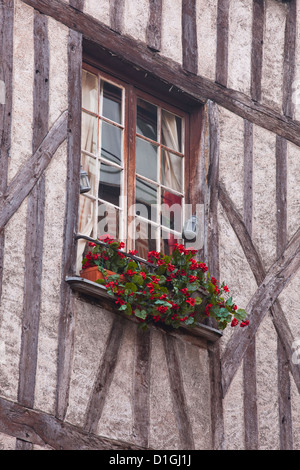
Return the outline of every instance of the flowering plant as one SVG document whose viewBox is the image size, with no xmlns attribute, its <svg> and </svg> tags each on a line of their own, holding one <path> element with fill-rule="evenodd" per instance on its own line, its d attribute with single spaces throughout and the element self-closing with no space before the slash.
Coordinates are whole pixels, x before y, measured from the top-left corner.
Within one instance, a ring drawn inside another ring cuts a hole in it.
<svg viewBox="0 0 300 470">
<path fill-rule="evenodd" d="M 106 275 L 106 270 L 112 271 L 116 273 L 123 273 L 124 270 L 127 264 L 127 259 L 124 254 L 120 250 L 125 246 L 123 242 L 120 242 L 115 240 L 109 236 L 105 237 L 106 238 L 101 237 L 97 240 L 104 243 L 103 245 L 94 244 L 96 243 L 89 241 L 89 245 L 90 249 L 83 259 L 82 264 L 82 269 L 86 269 L 94 266 L 98 266 L 99 271 Z"/>
<path fill-rule="evenodd" d="M 219 285 L 217 280 L 209 274 L 206 264 L 196 261 L 193 257 L 198 251 L 191 249 L 185 249 L 183 245 L 177 243 L 171 255 L 167 255 L 154 251 L 148 252 L 148 264 L 144 265 L 137 259 L 128 259 L 120 251 L 116 252 L 113 248 L 123 248 L 122 243 L 107 239 L 108 246 L 94 246 L 87 259 L 83 260 L 83 268 L 88 263 L 98 265 L 100 270 L 116 267 L 116 274 L 108 276 L 95 282 L 105 285 L 109 294 L 115 297 L 119 310 L 129 315 L 133 315 L 140 320 L 143 328 L 147 328 L 149 322 L 161 322 L 176 328 L 185 325 L 190 327 L 194 326 L 202 319 L 209 317 L 214 318 L 219 329 L 223 330 L 229 324 L 233 327 L 239 324 L 242 328 L 250 322 L 246 318 L 246 310 L 238 309 L 229 293 L 228 287 L 223 283 Z M 130 255 L 135 255 L 137 251 L 133 251 Z"/>
</svg>

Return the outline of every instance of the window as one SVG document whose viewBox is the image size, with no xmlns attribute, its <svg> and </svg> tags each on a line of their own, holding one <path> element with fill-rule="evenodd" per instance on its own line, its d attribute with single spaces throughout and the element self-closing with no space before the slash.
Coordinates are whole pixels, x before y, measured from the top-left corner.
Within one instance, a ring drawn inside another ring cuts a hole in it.
<svg viewBox="0 0 300 470">
<path fill-rule="evenodd" d="M 191 214 L 187 209 L 185 194 L 185 183 L 188 172 L 188 134 L 189 114 L 144 92 L 130 84 L 123 82 L 86 64 L 83 69 L 82 80 L 82 169 L 88 173 L 91 190 L 80 195 L 79 234 L 94 238 L 107 234 L 125 242 L 127 251 L 136 249 L 139 256 L 145 259 L 149 250 L 170 252 L 176 242 L 181 243 L 184 222 Z M 80 263 L 85 246 L 85 242 L 81 240 L 78 246 L 78 263 Z"/>
</svg>

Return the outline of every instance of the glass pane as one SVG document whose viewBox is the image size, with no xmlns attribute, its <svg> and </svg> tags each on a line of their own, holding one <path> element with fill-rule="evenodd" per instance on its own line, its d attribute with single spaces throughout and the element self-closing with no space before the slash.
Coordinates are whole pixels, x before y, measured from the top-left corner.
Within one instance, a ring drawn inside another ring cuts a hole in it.
<svg viewBox="0 0 300 470">
<path fill-rule="evenodd" d="M 161 183 L 166 186 L 179 192 L 182 192 L 183 188 L 183 157 L 180 157 L 166 150 L 162 149 L 161 175 Z"/>
<path fill-rule="evenodd" d="M 97 174 L 96 169 L 96 159 L 92 157 L 90 157 L 84 154 L 82 154 L 81 161 L 82 170 L 87 171 L 90 185 L 91 189 L 89 192 L 89 195 L 96 196 L 97 196 L 96 175 Z"/>
<path fill-rule="evenodd" d="M 119 199 L 121 192 L 121 170 L 104 163 L 101 163 L 100 170 L 99 194 L 99 198 L 103 199 L 119 207 Z"/>
<path fill-rule="evenodd" d="M 120 211 L 117 209 L 107 204 L 100 202 L 98 206 L 97 229 L 98 238 L 103 235 L 109 235 L 115 239 L 120 239 Z"/>
<path fill-rule="evenodd" d="M 101 152 L 101 156 L 120 165 L 122 161 L 121 148 L 121 144 L 122 130 L 114 125 L 106 123 L 103 120 L 101 124 L 102 128 L 102 137 Z"/>
<path fill-rule="evenodd" d="M 182 197 L 174 194 L 166 190 L 162 189 L 161 200 L 161 224 L 170 229 L 175 230 L 181 233 L 182 229 Z"/>
<path fill-rule="evenodd" d="M 84 70 L 83 69 L 82 76 L 82 107 L 94 113 L 98 114 L 98 81 L 97 76 L 90 73 Z"/>
<path fill-rule="evenodd" d="M 137 251 L 137 255 L 144 259 L 148 260 L 147 259 L 148 252 L 153 250 L 157 251 L 156 232 L 157 229 L 146 222 L 141 220 L 137 218 L 135 222 L 135 248 Z"/>
<path fill-rule="evenodd" d="M 157 107 L 141 99 L 137 99 L 137 133 L 142 135 L 155 141 L 157 141 Z"/>
<path fill-rule="evenodd" d="M 157 218 L 157 187 L 147 182 L 137 178 L 136 181 L 136 205 L 137 215 L 139 215 L 155 222 Z"/>
<path fill-rule="evenodd" d="M 122 99 L 122 89 L 111 84 L 112 83 L 104 82 L 103 85 L 103 116 L 117 123 L 121 124 L 121 115 L 122 105 L 121 107 Z"/>
<path fill-rule="evenodd" d="M 165 110 L 162 110 L 162 130 L 161 128 L 162 136 L 162 144 L 178 152 L 182 152 L 182 144 L 181 140 L 182 132 L 182 119 L 179 117 Z"/>
<path fill-rule="evenodd" d="M 176 234 L 163 230 L 161 232 L 161 244 L 160 251 L 166 255 L 170 255 L 174 249 L 175 247 L 175 243 L 183 243 L 183 242 L 182 238 L 177 238 Z"/>
<path fill-rule="evenodd" d="M 82 150 L 85 150 L 93 154 L 96 154 L 97 150 L 97 118 L 94 117 L 84 112 L 82 114 L 82 138 L 81 136 L 82 144 Z"/>
<path fill-rule="evenodd" d="M 83 234 L 87 236 L 92 236 L 94 219 L 93 220 L 94 210 L 94 201 L 88 197 L 82 194 L 80 195 L 79 204 L 79 233 Z"/>
<path fill-rule="evenodd" d="M 157 146 L 154 145 L 142 139 L 138 138 L 136 140 L 136 173 L 146 177 L 154 181 L 157 181 Z"/>
</svg>

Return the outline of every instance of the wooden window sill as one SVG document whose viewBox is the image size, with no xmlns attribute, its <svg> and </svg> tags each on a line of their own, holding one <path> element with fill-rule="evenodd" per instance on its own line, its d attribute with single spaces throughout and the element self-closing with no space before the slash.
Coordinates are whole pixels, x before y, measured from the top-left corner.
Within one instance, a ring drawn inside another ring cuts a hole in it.
<svg viewBox="0 0 300 470">
<path fill-rule="evenodd" d="M 66 281 L 72 290 L 81 294 L 91 297 L 100 301 L 102 306 L 109 309 L 109 310 L 119 314 L 129 320 L 138 323 L 138 321 L 134 316 L 130 316 L 123 314 L 114 306 L 114 298 L 108 294 L 105 287 L 92 281 L 76 276 L 71 277 L 66 277 Z M 198 339 L 202 339 L 211 342 L 215 342 L 223 336 L 221 331 L 207 325 L 199 323 L 196 327 L 190 328 L 183 326 L 177 329 L 163 325 L 153 324 L 151 327 L 164 330 L 170 334 L 185 337 L 190 342 L 194 342 Z"/>
</svg>

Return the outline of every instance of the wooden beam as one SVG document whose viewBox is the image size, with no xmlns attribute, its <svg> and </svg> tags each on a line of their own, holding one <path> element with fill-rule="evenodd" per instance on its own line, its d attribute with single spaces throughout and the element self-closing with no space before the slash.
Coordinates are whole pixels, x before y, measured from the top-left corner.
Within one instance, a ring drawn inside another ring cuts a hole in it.
<svg viewBox="0 0 300 470">
<path fill-rule="evenodd" d="M 163 337 L 164 347 L 168 369 L 169 377 L 169 381 L 173 402 L 174 413 L 176 418 L 179 436 L 179 446 L 180 450 L 193 450 L 195 447 L 191 423 L 187 407 L 187 405 L 182 376 L 180 366 L 177 349 L 176 348 L 176 340 L 171 336 L 164 334 Z"/>
<path fill-rule="evenodd" d="M 69 0 L 69 2 L 70 6 L 71 6 L 76 9 L 80 11 L 83 11 L 84 5 L 84 0 Z"/>
<path fill-rule="evenodd" d="M 216 82 L 220 84 L 225 87 L 227 86 L 228 72 L 228 44 L 229 22 L 229 14 L 230 0 L 218 0 L 217 17 L 217 45 L 216 68 Z"/>
<path fill-rule="evenodd" d="M 148 22 L 147 27 L 146 35 L 147 39 L 147 46 L 152 50 L 157 52 L 161 50 L 161 34 L 162 12 L 162 0 L 149 0 L 149 9 L 150 9 Z"/>
<path fill-rule="evenodd" d="M 124 0 L 110 0 L 110 4 L 109 8 L 110 14 L 110 26 L 112 30 L 120 34 L 122 33 L 124 18 L 124 11 L 125 5 Z"/>
<path fill-rule="evenodd" d="M 66 276 L 75 271 L 76 259 L 76 245 L 73 234 L 77 233 L 78 225 L 80 182 L 81 138 L 81 93 L 77 90 L 81 90 L 82 48 L 82 35 L 70 29 L 68 40 L 68 119 L 67 154 L 66 200 L 63 243 L 60 297 L 60 310 L 58 332 L 58 355 L 57 378 L 56 401 L 56 416 L 62 420 L 67 412 L 69 390 L 74 343 L 74 337 L 73 296 L 71 291 L 65 280 Z"/>
<path fill-rule="evenodd" d="M 187 74 L 178 63 L 152 52 L 142 43 L 132 38 L 119 35 L 91 16 L 75 10 L 67 4 L 60 0 L 22 0 L 23 2 L 52 17 L 70 28 L 83 34 L 85 38 L 119 58 L 123 61 L 137 68 L 137 72 L 142 71 L 157 79 L 178 89 L 178 93 L 183 93 L 187 94 L 200 102 L 207 100 L 213 100 L 221 106 L 244 118 L 289 140 L 297 145 L 300 145 L 300 123 L 282 115 L 267 106 L 255 102 L 249 97 L 240 92 L 229 89 L 204 77 L 197 76 L 187 79 Z"/>
<path fill-rule="evenodd" d="M 145 449 L 130 443 L 119 440 L 115 440 L 85 432 L 85 431 L 78 427 L 62 421 L 53 416 L 40 411 L 33 410 L 12 402 L 0 397 L 0 432 L 32 444 L 43 446 L 49 446 L 55 450 L 107 450 L 111 451 L 116 450 L 120 451 L 125 450 L 145 450 Z"/>
<path fill-rule="evenodd" d="M 64 112 L 48 132 L 36 152 L 32 155 L 13 179 L 8 187 L 7 192 L 4 197 L 0 202 L 0 232 L 2 231 L 6 224 L 14 214 L 31 191 L 47 167 L 56 151 L 66 138 L 67 134 L 67 112 Z"/>
<path fill-rule="evenodd" d="M 291 0 L 287 6 L 287 11 L 285 33 L 284 53 L 283 76 L 282 82 L 283 84 L 282 109 L 283 115 L 293 118 L 294 113 L 293 92 L 293 82 L 295 78 L 296 43 L 297 33 L 297 7 L 296 0 Z"/>
<path fill-rule="evenodd" d="M 263 63 L 263 48 L 264 34 L 265 12 L 265 0 L 253 0 L 252 13 L 252 38 L 251 61 L 251 96 L 254 101 L 260 102 L 261 98 L 262 65 Z"/>
<path fill-rule="evenodd" d="M 4 96 L 1 96 L 0 105 L 0 191 L 0 205 L 7 191 L 8 168 L 9 154 L 11 143 L 12 109 L 12 96 L 13 92 L 12 88 L 13 52 L 14 11 L 14 2 L 10 0 L 3 0 L 0 4 L 0 55 L 1 59 L 0 64 L 0 73 L 1 89 Z M 3 272 L 5 234 L 0 229 L 0 303 L 1 301 Z"/>
<path fill-rule="evenodd" d="M 183 69 L 193 74 L 197 74 L 198 70 L 198 55 L 197 34 L 196 11 L 196 0 L 182 0 L 182 50 L 183 58 L 182 56 Z"/>
</svg>

